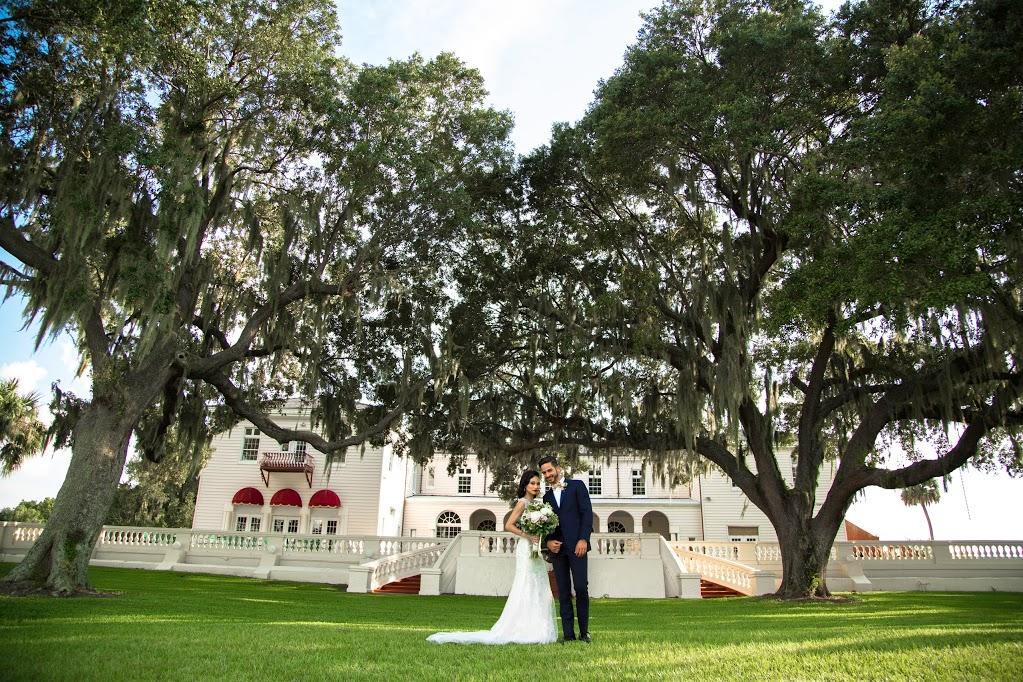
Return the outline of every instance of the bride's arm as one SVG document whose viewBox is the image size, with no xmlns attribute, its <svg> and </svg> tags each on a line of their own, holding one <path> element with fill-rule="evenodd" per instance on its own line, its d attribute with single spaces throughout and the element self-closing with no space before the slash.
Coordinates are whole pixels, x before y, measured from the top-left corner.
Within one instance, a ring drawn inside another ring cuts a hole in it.
<svg viewBox="0 0 1023 682">
<path fill-rule="evenodd" d="M 509 532 L 524 538 L 534 539 L 521 529 L 515 525 L 523 512 L 525 507 L 525 502 L 522 500 L 518 500 L 510 515 L 509 515 L 505 524 L 505 531 Z"/>
</svg>

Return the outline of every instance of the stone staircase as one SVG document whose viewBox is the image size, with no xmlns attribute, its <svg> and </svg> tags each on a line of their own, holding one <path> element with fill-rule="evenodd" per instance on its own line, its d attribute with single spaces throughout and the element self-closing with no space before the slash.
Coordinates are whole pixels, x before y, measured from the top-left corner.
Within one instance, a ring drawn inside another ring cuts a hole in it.
<svg viewBox="0 0 1023 682">
<path fill-rule="evenodd" d="M 419 594 L 421 585 L 421 576 L 417 574 L 403 579 L 382 585 L 378 588 L 373 590 L 373 593 L 384 594 Z"/>
<path fill-rule="evenodd" d="M 701 598 L 707 599 L 712 598 L 743 596 L 741 593 L 733 589 L 705 579 L 700 579 L 700 588 Z"/>
</svg>

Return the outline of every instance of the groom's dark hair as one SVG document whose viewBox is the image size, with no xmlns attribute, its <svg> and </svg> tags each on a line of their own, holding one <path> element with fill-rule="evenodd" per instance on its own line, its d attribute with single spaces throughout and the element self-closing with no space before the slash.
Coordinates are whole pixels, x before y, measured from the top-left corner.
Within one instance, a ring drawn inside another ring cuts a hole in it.
<svg viewBox="0 0 1023 682">
<path fill-rule="evenodd" d="M 543 465 L 549 463 L 556 467 L 560 466 L 556 457 L 552 455 L 548 455 L 541 458 L 538 463 L 538 468 L 542 468 Z"/>
</svg>

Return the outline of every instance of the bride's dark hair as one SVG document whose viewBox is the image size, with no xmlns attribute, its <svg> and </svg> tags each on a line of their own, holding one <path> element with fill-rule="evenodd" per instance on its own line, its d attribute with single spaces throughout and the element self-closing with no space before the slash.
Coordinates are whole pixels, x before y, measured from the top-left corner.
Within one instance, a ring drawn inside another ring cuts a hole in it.
<svg viewBox="0 0 1023 682">
<path fill-rule="evenodd" d="M 523 498 L 526 492 L 526 488 L 532 478 L 535 477 L 540 478 L 539 472 L 534 470 L 529 469 L 524 471 L 520 479 L 516 495 L 516 499 L 519 499 Z"/>
</svg>

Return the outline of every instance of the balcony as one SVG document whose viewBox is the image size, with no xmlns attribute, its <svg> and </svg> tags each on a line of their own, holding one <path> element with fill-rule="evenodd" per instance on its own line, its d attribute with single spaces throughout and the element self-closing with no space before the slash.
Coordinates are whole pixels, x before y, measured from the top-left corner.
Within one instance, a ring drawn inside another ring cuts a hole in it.
<svg viewBox="0 0 1023 682">
<path fill-rule="evenodd" d="M 289 473 L 303 473 L 310 488 L 312 487 L 312 479 L 314 468 L 314 458 L 311 454 L 291 452 L 266 452 L 261 455 L 259 462 L 260 472 L 265 485 L 269 487 L 270 472 Z"/>
</svg>

